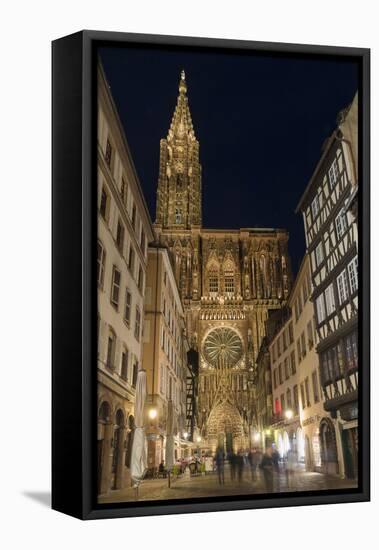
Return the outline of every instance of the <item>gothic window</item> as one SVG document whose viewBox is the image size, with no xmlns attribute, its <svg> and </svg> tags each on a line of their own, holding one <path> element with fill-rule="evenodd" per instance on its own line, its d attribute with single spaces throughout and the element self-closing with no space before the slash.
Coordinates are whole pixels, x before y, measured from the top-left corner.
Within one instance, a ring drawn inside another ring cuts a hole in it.
<svg viewBox="0 0 379 550">
<path fill-rule="evenodd" d="M 177 224 L 181 224 L 182 222 L 182 217 L 181 212 L 177 207 L 175 210 L 175 223 Z"/>
<path fill-rule="evenodd" d="M 208 285 L 209 293 L 212 294 L 217 294 L 219 291 L 219 272 L 216 266 L 212 266 L 209 270 L 208 275 Z"/>
</svg>

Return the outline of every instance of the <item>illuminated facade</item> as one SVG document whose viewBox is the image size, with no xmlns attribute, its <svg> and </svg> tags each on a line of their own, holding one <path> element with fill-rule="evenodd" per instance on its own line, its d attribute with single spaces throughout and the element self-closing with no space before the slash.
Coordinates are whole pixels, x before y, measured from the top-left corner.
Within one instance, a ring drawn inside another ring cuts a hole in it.
<svg viewBox="0 0 379 550">
<path fill-rule="evenodd" d="M 358 96 L 356 95 L 350 106 L 340 113 L 338 126 L 326 143 L 320 160 L 298 206 L 303 215 L 306 243 L 310 260 L 313 288 L 312 298 L 319 342 L 316 349 L 319 357 L 320 380 L 324 397 L 324 409 L 331 414 L 333 421 L 323 427 L 323 436 L 326 448 L 336 442 L 343 458 L 339 465 L 339 474 L 344 477 L 356 478 L 358 469 L 358 245 L 357 222 L 358 156 Z"/>
<path fill-rule="evenodd" d="M 169 249 L 175 275 L 184 308 L 189 345 L 199 351 L 200 367 L 198 384 L 197 421 L 203 449 L 215 450 L 218 443 L 228 450 L 248 447 L 252 428 L 258 424 L 254 407 L 253 369 L 265 331 L 265 322 L 270 311 L 280 308 L 288 297 L 291 284 L 291 271 L 287 248 L 288 234 L 283 229 L 247 228 L 231 230 L 204 228 L 202 224 L 202 186 L 199 144 L 196 138 L 189 109 L 185 76 L 183 71 L 179 83 L 179 95 L 167 137 L 161 140 L 155 228 L 158 242 Z"/>
</svg>

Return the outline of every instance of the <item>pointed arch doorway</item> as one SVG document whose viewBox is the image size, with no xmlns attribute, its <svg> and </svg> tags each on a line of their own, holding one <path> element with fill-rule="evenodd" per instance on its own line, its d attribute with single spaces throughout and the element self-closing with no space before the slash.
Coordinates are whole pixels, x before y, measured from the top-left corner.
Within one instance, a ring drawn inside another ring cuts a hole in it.
<svg viewBox="0 0 379 550">
<path fill-rule="evenodd" d="M 229 453 L 237 450 L 243 447 L 244 443 L 244 436 L 242 419 L 236 407 L 228 401 L 223 401 L 215 406 L 210 413 L 207 425 L 207 437 L 209 446 L 215 451 L 218 445 L 224 449 L 224 452 Z"/>
</svg>

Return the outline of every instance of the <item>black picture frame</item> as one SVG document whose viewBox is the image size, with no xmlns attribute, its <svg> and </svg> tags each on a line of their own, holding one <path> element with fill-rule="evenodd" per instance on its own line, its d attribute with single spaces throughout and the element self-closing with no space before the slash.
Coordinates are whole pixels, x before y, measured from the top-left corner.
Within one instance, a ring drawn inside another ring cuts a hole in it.
<svg viewBox="0 0 379 550">
<path fill-rule="evenodd" d="M 54 41 L 52 45 L 52 95 L 53 99 L 52 148 L 53 165 L 52 172 L 53 190 L 52 203 L 53 221 L 52 276 L 53 280 L 52 301 L 52 377 L 52 509 L 83 519 L 90 519 L 279 507 L 370 501 L 370 49 L 165 36 L 95 31 L 86 30 Z M 265 52 L 311 56 L 352 57 L 360 64 L 360 120 L 359 237 L 360 303 L 359 342 L 360 379 L 359 388 L 359 448 L 360 480 L 358 489 L 271 495 L 260 495 L 256 498 L 236 497 L 210 498 L 195 502 L 158 501 L 154 503 L 141 502 L 100 505 L 96 503 L 96 455 L 94 446 L 96 442 L 96 350 L 96 286 L 94 282 L 96 231 L 95 155 L 96 139 L 96 47 L 104 43 L 167 46 Z"/>
</svg>

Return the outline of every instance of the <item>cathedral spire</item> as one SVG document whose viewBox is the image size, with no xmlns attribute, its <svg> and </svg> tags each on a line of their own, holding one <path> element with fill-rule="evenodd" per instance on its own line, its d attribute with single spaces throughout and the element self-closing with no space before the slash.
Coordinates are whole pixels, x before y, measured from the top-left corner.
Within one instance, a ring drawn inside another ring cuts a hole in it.
<svg viewBox="0 0 379 550">
<path fill-rule="evenodd" d="M 195 136 L 188 102 L 186 77 L 184 69 L 180 72 L 179 87 L 179 93 L 169 129 L 167 138 L 160 141 L 160 166 L 157 195 L 156 224 L 166 228 L 179 228 L 188 229 L 193 226 L 201 226 L 201 166 L 199 162 L 199 144 Z"/>
</svg>

